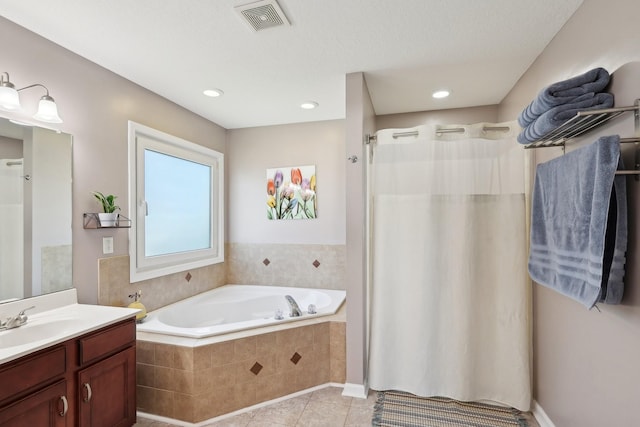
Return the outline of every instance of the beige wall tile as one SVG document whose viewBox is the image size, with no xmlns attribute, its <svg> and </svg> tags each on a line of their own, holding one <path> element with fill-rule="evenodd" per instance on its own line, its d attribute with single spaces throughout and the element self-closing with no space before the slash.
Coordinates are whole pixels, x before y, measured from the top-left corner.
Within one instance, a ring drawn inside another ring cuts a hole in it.
<svg viewBox="0 0 640 427">
<path fill-rule="evenodd" d="M 155 393 L 154 411 L 152 413 L 163 416 L 171 418 L 175 418 L 174 411 L 174 403 L 175 399 L 174 397 L 175 393 L 171 391 L 157 389 Z"/>
<path fill-rule="evenodd" d="M 195 412 L 194 407 L 195 407 L 195 403 L 192 395 L 179 393 L 174 393 L 174 414 L 173 418 L 174 418 L 190 422 L 196 421 L 194 416 Z"/>
<path fill-rule="evenodd" d="M 256 384 L 256 399 L 258 402 L 262 402 L 274 399 L 288 394 L 289 385 L 286 383 L 295 382 L 285 374 L 278 373 L 270 375 L 258 376 Z"/>
<path fill-rule="evenodd" d="M 212 367 L 210 371 L 211 384 L 214 389 L 220 386 L 232 386 L 236 383 L 237 369 L 234 364 L 229 364 L 225 365 Z"/>
<path fill-rule="evenodd" d="M 156 401 L 155 392 L 156 391 L 154 388 L 138 385 L 136 388 L 136 405 L 138 410 L 149 413 L 156 413 L 156 409 L 155 405 Z"/>
<path fill-rule="evenodd" d="M 155 368 L 153 365 L 149 365 L 141 363 L 136 363 L 136 377 L 137 385 L 149 387 L 154 387 L 155 383 L 154 376 Z"/>
<path fill-rule="evenodd" d="M 208 390 L 212 388 L 214 384 L 218 384 L 217 380 L 214 382 L 213 374 L 214 368 L 205 369 L 194 371 L 193 376 L 193 394 L 196 395 L 207 392 Z"/>
<path fill-rule="evenodd" d="M 194 349 L 190 347 L 174 346 L 174 362 L 173 366 L 177 369 L 188 370 L 193 371 L 194 367 Z"/>
<path fill-rule="evenodd" d="M 194 375 L 193 371 L 189 371 L 178 369 L 173 369 L 173 380 L 174 382 L 172 390 L 185 394 L 189 394 L 190 395 L 194 393 Z"/>
<path fill-rule="evenodd" d="M 154 348 L 155 350 L 154 344 L 150 342 L 142 341 L 138 340 L 136 343 L 136 359 L 138 363 L 153 364 L 154 362 Z"/>
<path fill-rule="evenodd" d="M 155 369 L 154 381 L 155 383 L 155 388 L 163 390 L 175 390 L 175 386 L 174 369 L 160 366 L 156 366 Z"/>
<path fill-rule="evenodd" d="M 234 341 L 234 361 L 243 361 L 251 359 L 255 359 L 256 355 L 256 345 L 257 341 L 255 336 L 251 336 L 253 337 L 248 337 L 239 339 Z"/>
<path fill-rule="evenodd" d="M 271 354 L 275 354 L 277 348 L 277 344 L 276 339 L 277 333 L 275 332 L 257 335 L 256 338 L 256 351 L 258 355 Z"/>
<path fill-rule="evenodd" d="M 211 360 L 211 346 L 201 346 L 193 348 L 193 370 L 196 371 L 211 368 L 212 365 Z"/>
<path fill-rule="evenodd" d="M 225 341 L 227 342 L 218 343 L 207 346 L 210 348 L 211 360 L 211 366 L 214 367 L 219 366 L 230 363 L 234 361 L 235 356 L 234 341 Z"/>
<path fill-rule="evenodd" d="M 345 245 L 281 244 L 228 243 L 227 247 L 226 262 L 228 266 L 228 283 L 285 286 L 332 289 L 346 289 L 345 280 Z M 262 262 L 266 257 L 270 262 L 267 266 Z M 318 268 L 312 264 L 316 259 L 320 264 Z"/>
<path fill-rule="evenodd" d="M 175 350 L 175 346 L 172 345 L 160 344 L 155 343 L 155 357 L 154 362 L 156 366 L 174 367 L 174 363 L 175 355 L 174 357 Z"/>
</svg>

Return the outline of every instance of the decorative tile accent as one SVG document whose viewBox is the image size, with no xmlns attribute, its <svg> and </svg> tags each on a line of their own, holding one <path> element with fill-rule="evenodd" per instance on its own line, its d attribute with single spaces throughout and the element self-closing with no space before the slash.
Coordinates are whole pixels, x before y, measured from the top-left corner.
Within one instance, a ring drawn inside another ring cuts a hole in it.
<svg viewBox="0 0 640 427">
<path fill-rule="evenodd" d="M 346 245 L 283 244 L 266 244 L 226 243 L 225 264 L 227 268 L 227 283 L 234 283 L 257 284 L 330 289 L 346 289 Z M 267 259 L 271 268 L 256 268 L 261 261 L 266 266 Z M 315 259 L 321 264 L 320 268 L 313 265 Z M 287 268 L 275 268 L 284 264 Z"/>
<path fill-rule="evenodd" d="M 255 363 L 250 370 L 254 375 L 258 375 L 261 370 L 262 370 L 263 366 L 257 362 L 255 362 Z"/>
<path fill-rule="evenodd" d="M 293 356 L 292 356 L 290 360 L 295 364 L 296 364 L 300 361 L 302 357 L 299 353 L 295 352 Z"/>
<path fill-rule="evenodd" d="M 189 282 L 191 280 L 192 276 L 189 272 L 188 272 L 186 276 L 185 277 L 186 281 Z"/>
<path fill-rule="evenodd" d="M 266 267 L 267 266 L 270 264 L 270 260 L 267 258 L 266 257 L 263 261 L 263 263 Z"/>
<path fill-rule="evenodd" d="M 318 268 L 320 266 L 320 262 L 317 260 L 316 260 L 311 264 L 315 267 Z"/>
</svg>

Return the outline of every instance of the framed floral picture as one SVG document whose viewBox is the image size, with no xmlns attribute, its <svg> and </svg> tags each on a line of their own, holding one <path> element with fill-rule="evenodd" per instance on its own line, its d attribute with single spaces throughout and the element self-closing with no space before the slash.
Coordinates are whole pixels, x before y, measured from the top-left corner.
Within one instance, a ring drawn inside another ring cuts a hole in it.
<svg viewBox="0 0 640 427">
<path fill-rule="evenodd" d="M 267 219 L 272 220 L 295 219 L 313 219 L 317 217 L 317 207 L 316 180 L 315 165 L 307 166 L 284 167 L 267 169 Z"/>
</svg>

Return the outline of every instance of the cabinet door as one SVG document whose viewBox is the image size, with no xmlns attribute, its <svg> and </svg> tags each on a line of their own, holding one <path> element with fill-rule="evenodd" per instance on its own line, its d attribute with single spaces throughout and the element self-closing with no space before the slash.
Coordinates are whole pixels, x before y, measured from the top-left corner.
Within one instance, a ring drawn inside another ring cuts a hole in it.
<svg viewBox="0 0 640 427">
<path fill-rule="evenodd" d="M 79 427 L 130 427 L 136 422 L 136 412 L 135 389 L 136 385 L 135 370 L 135 347 L 134 346 L 78 372 L 78 387 Z"/>
<path fill-rule="evenodd" d="M 66 394 L 67 389 L 65 379 L 60 381 L 38 392 L 32 394 L 6 407 L 0 409 L 0 425 L 4 427 L 23 427 L 27 426 L 58 427 L 66 427 L 68 416 L 68 404 Z M 69 425 L 73 424 L 69 421 Z"/>
</svg>

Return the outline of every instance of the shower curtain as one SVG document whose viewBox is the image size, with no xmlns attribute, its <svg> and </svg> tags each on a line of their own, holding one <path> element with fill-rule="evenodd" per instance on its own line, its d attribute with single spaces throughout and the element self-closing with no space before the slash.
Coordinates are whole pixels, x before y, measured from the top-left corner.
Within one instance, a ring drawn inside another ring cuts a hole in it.
<svg viewBox="0 0 640 427">
<path fill-rule="evenodd" d="M 527 272 L 527 251 L 524 150 L 516 143 L 517 127 L 515 123 L 481 124 L 454 127 L 459 131 L 448 133 L 449 127 L 423 126 L 411 129 L 379 131 L 373 153 L 371 177 L 372 266 L 369 383 L 374 390 L 400 390 L 423 396 L 443 396 L 465 401 L 493 401 L 528 411 L 531 402 L 530 355 L 530 282 Z"/>
<path fill-rule="evenodd" d="M 23 172 L 22 159 L 0 159 L 0 301 L 12 298 L 21 298 L 23 294 L 23 221 Z"/>
</svg>

